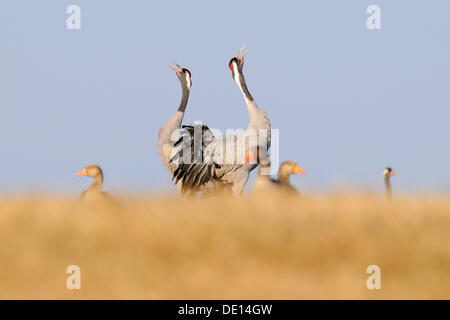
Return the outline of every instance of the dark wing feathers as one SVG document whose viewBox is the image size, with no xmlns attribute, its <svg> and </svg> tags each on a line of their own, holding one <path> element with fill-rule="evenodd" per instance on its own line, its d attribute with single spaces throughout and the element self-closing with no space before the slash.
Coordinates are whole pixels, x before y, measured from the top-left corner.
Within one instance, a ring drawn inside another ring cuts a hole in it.
<svg viewBox="0 0 450 320">
<path fill-rule="evenodd" d="M 216 139 L 214 135 L 206 125 L 201 125 L 201 135 L 200 132 L 200 124 L 193 126 L 183 126 L 179 140 L 174 145 L 174 151 L 170 162 L 177 163 L 178 166 L 174 172 L 173 178 L 176 183 L 182 181 L 181 190 L 182 194 L 189 192 L 194 193 L 200 191 L 201 187 L 210 181 L 218 177 L 214 174 L 215 169 L 220 169 L 220 165 L 212 162 L 211 148 L 208 148 Z M 184 152 L 190 150 L 190 157 L 184 155 Z"/>
</svg>

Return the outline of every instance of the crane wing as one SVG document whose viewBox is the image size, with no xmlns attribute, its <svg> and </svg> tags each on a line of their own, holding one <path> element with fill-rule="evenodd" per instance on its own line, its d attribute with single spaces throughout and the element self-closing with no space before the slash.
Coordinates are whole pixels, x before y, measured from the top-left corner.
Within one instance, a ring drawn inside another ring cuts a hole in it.
<svg viewBox="0 0 450 320">
<path fill-rule="evenodd" d="M 194 126 L 183 126 L 178 141 L 174 144 L 173 155 L 170 162 L 178 165 L 173 175 L 173 178 L 177 184 L 181 180 L 181 191 L 184 195 L 188 191 L 194 193 L 199 191 L 206 183 L 217 180 L 218 183 L 218 177 L 215 171 L 221 168 L 221 164 L 213 163 L 216 138 L 210 129 L 205 125 L 196 125 Z"/>
</svg>

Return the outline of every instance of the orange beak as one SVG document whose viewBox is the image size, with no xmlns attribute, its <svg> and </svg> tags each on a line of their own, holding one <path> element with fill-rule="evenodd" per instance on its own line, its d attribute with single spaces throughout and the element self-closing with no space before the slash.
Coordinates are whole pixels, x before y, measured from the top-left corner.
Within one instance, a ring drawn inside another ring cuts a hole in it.
<svg viewBox="0 0 450 320">
<path fill-rule="evenodd" d="M 77 173 L 76 175 L 79 176 L 86 176 L 87 175 L 87 171 L 85 167 L 84 169 Z"/>
<path fill-rule="evenodd" d="M 303 169 L 296 165 L 295 166 L 293 170 L 293 173 L 296 174 L 300 174 L 305 175 L 306 173 Z"/>
</svg>

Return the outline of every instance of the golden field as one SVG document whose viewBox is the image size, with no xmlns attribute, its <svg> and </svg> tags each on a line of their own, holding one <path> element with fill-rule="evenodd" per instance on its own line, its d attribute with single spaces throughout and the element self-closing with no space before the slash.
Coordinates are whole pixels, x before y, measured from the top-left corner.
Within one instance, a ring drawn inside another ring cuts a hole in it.
<svg viewBox="0 0 450 320">
<path fill-rule="evenodd" d="M 411 299 L 450 299 L 450 196 L 399 197 L 390 202 L 374 195 L 351 193 L 296 198 L 286 197 L 248 197 L 199 201 L 167 197 L 151 198 L 124 198 L 112 203 L 82 204 L 64 199 L 32 198 L 0 200 L 0 299 L 257 299 Z M 66 290 L 66 267 L 75 264 L 81 267 L 81 290 Z M 366 286 L 366 267 L 374 264 L 381 267 L 381 290 L 368 290 Z"/>
</svg>

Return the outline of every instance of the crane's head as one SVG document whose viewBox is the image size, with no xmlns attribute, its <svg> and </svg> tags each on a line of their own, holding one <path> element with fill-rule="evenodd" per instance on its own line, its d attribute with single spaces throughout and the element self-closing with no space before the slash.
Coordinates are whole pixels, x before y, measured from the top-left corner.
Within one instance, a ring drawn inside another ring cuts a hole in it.
<svg viewBox="0 0 450 320">
<path fill-rule="evenodd" d="M 286 161 L 281 164 L 279 169 L 280 173 L 284 174 L 284 175 L 288 176 L 292 174 L 300 174 L 305 175 L 306 173 L 303 169 L 298 166 L 295 162 L 291 161 Z"/>
<path fill-rule="evenodd" d="M 229 62 L 229 67 L 232 72 L 233 79 L 235 79 L 236 80 L 238 76 L 242 74 L 243 67 L 244 63 L 244 57 L 248 52 L 248 48 L 241 56 L 241 51 L 243 50 L 244 46 L 242 46 L 240 50 L 238 52 L 235 57 L 232 58 Z"/>
<path fill-rule="evenodd" d="M 386 177 L 399 176 L 399 174 L 394 171 L 393 170 L 392 168 L 388 167 L 386 167 L 383 172 L 383 176 Z"/>
<path fill-rule="evenodd" d="M 177 68 L 175 68 L 169 65 L 169 67 L 175 71 L 179 79 L 182 86 L 186 86 L 188 90 L 191 86 L 192 85 L 191 74 L 189 70 L 185 68 L 183 68 L 174 61 L 173 62 Z"/>
<path fill-rule="evenodd" d="M 95 177 L 99 175 L 102 175 L 102 171 L 100 167 L 97 165 L 89 165 L 82 169 L 81 171 L 77 173 L 77 176 L 84 176 Z"/>
</svg>

